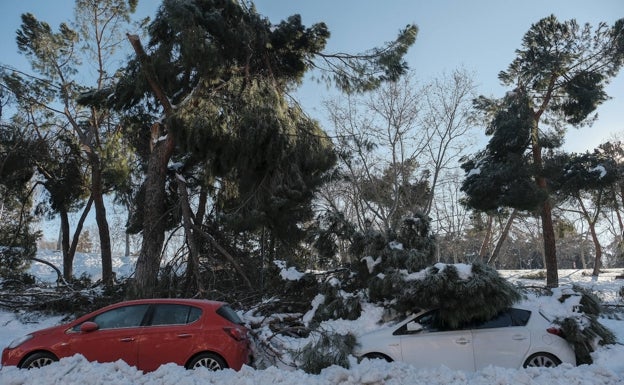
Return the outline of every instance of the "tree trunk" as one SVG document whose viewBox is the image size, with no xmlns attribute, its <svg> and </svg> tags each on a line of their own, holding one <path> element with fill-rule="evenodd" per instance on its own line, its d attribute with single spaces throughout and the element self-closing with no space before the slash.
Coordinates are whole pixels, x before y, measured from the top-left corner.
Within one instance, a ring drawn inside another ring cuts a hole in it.
<svg viewBox="0 0 624 385">
<path fill-rule="evenodd" d="M 542 207 L 541 213 L 544 247 L 544 255 L 546 271 L 546 286 L 550 288 L 554 288 L 558 287 L 558 266 L 556 254 L 556 244 L 554 228 L 552 218 L 552 208 L 549 200 L 546 200 Z"/>
<path fill-rule="evenodd" d="M 541 207 L 540 214 L 542 221 L 542 230 L 544 246 L 544 262 L 546 269 L 546 286 L 550 288 L 554 288 L 558 287 L 558 271 L 556 251 L 556 242 L 554 228 L 552 218 L 552 208 L 546 178 L 540 175 L 543 169 L 542 152 L 542 148 L 539 141 L 539 135 L 538 124 L 543 108 L 534 115 L 534 126 L 532 130 L 531 140 L 532 144 L 532 155 L 536 174 L 535 181 L 538 188 L 544 191 L 546 195 L 545 200 Z M 549 89 L 552 89 L 556 77 L 552 77 Z M 550 90 L 544 101 L 545 104 L 550 98 Z"/>
<path fill-rule="evenodd" d="M 130 235 L 127 231 L 125 234 L 125 256 L 129 256 L 130 254 Z"/>
<path fill-rule="evenodd" d="M 76 226 L 71 244 L 68 253 L 73 262 L 75 255 L 79 240 L 84 224 L 89 213 L 93 202 L 93 198 L 89 197 L 86 205 Z"/>
<path fill-rule="evenodd" d="M 100 164 L 99 160 L 93 154 L 91 158 L 92 179 L 91 194 L 94 202 L 96 217 L 96 221 L 99 233 L 102 270 L 102 280 L 105 286 L 113 286 L 112 256 L 112 250 L 110 236 L 110 232 L 106 216 L 106 210 L 103 198 L 102 179 Z"/>
<path fill-rule="evenodd" d="M 619 226 L 620 232 L 619 231 L 620 236 L 624 237 L 624 222 L 621 215 L 620 211 L 620 207 L 617 195 L 614 191 L 612 199 L 615 204 L 614 212 L 615 211 Z M 622 194 L 622 199 L 624 199 L 624 188 L 622 184 L 621 189 L 623 196 Z"/>
<path fill-rule="evenodd" d="M 582 267 L 583 270 L 587 269 L 587 262 L 585 257 L 584 248 L 584 244 L 586 240 L 587 239 L 582 239 L 581 250 L 580 255 Z M 585 238 L 586 236 L 586 232 L 585 235 L 582 237 Z"/>
<path fill-rule="evenodd" d="M 514 220 L 517 215 L 517 211 L 515 208 L 510 215 L 506 223 L 502 233 L 490 258 L 487 262 L 488 266 L 489 265 L 494 263 L 498 257 L 503 244 L 506 238 L 509 233 L 511 227 Z"/>
<path fill-rule="evenodd" d="M 61 251 L 62 249 L 62 237 L 63 235 L 62 224 L 59 229 L 57 241 L 56 248 L 57 251 Z"/>
<path fill-rule="evenodd" d="M 167 144 L 170 140 L 155 143 L 154 148 L 149 158 L 146 178 L 144 183 L 145 189 L 145 201 L 141 249 L 136 263 L 135 280 L 132 295 L 138 298 L 146 298 L 155 296 L 155 292 L 160 265 L 162 249 L 165 236 L 166 224 L 164 219 L 166 207 L 165 202 L 166 196 L 165 192 L 167 165 L 171 155 L 173 146 Z"/>
<path fill-rule="evenodd" d="M 145 202 L 141 250 L 137 259 L 134 284 L 130 294 L 138 298 L 155 296 L 158 273 L 160 266 L 162 249 L 164 241 L 166 226 L 164 218 L 166 209 L 165 202 L 166 195 L 165 190 L 166 184 L 167 166 L 175 147 L 173 135 L 167 134 L 164 126 L 157 122 L 152 126 L 151 137 L 152 148 L 149 156 L 145 182 Z M 138 35 L 127 35 L 140 63 L 142 73 L 146 79 L 154 95 L 160 102 L 164 110 L 165 116 L 170 116 L 173 112 L 173 108 L 159 83 L 149 59 L 143 48 Z M 159 139 L 164 136 L 164 140 Z"/>
<path fill-rule="evenodd" d="M 595 249 L 595 261 L 592 276 L 598 277 L 600 273 L 602 253 L 602 249 L 596 232 L 595 223 L 589 223 L 590 231 L 594 245 Z"/>
<path fill-rule="evenodd" d="M 64 208 L 60 208 L 59 212 L 61 223 L 61 247 L 63 259 L 63 276 L 66 281 L 71 281 L 73 274 L 73 255 L 69 254 L 69 224 L 68 213 Z"/>
<path fill-rule="evenodd" d="M 93 201 L 90 197 L 87 203 L 76 226 L 71 244 L 69 234 L 70 228 L 67 210 L 59 210 L 61 221 L 60 240 L 63 259 L 63 273 L 64 279 L 68 282 L 72 279 L 73 273 L 73 263 L 79 239 L 84 223 L 89 212 Z"/>
<path fill-rule="evenodd" d="M 185 289 L 186 294 L 190 294 L 194 289 L 200 292 L 203 291 L 201 280 L 199 276 L 199 253 L 193 227 L 192 211 L 189 204 L 189 200 L 186 183 L 181 174 L 176 174 L 176 178 L 181 211 L 182 211 L 186 242 L 189 249 L 189 256 L 187 262 Z"/>
<path fill-rule="evenodd" d="M 492 234 L 493 215 L 487 214 L 488 218 L 485 235 L 480 248 L 479 253 L 479 257 L 480 261 L 486 261 L 487 251 L 491 242 Z M 489 265 L 489 261 L 492 258 L 489 258 L 487 262 Z"/>
</svg>

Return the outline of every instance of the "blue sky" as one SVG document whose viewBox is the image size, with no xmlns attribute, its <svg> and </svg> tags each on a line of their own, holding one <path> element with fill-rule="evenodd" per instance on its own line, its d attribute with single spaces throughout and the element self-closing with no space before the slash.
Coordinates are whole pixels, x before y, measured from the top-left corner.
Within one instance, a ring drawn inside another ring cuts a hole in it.
<svg viewBox="0 0 624 385">
<path fill-rule="evenodd" d="M 472 0 L 385 0 L 257 0 L 256 5 L 258 11 L 276 23 L 292 14 L 299 13 L 307 26 L 324 20 L 332 33 L 327 51 L 359 52 L 393 39 L 401 27 L 413 22 L 420 28 L 417 40 L 407 56 L 407 61 L 422 82 L 445 72 L 449 72 L 461 66 L 474 74 L 479 93 L 489 96 L 502 96 L 507 89 L 500 86 L 496 75 L 514 59 L 514 51 L 520 47 L 521 39 L 532 23 L 551 14 L 562 20 L 575 19 L 580 23 L 588 22 L 594 26 L 601 21 L 611 24 L 618 18 L 624 17 L 624 0 Z M 74 0 L 0 0 L 0 63 L 29 70 L 25 60 L 18 55 L 15 43 L 15 33 L 20 23 L 20 15 L 24 12 L 31 12 L 56 28 L 61 21 L 72 20 Z M 598 108 L 599 118 L 593 127 L 567 132 L 566 149 L 573 151 L 591 150 L 614 134 L 622 133 L 624 129 L 624 72 L 611 83 L 606 92 L 614 98 Z M 297 94 L 301 102 L 311 116 L 323 121 L 324 112 L 321 103 L 329 93 L 324 85 L 307 82 Z M 139 0 L 140 15 L 153 15 L 160 1 L 154 0 Z"/>
</svg>

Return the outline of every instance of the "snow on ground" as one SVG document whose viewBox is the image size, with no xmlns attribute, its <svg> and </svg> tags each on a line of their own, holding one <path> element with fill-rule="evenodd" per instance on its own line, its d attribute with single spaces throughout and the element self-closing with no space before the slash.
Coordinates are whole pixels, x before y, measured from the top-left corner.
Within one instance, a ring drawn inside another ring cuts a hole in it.
<svg viewBox="0 0 624 385">
<path fill-rule="evenodd" d="M 99 254 L 76 253 L 73 267 L 75 276 L 79 277 L 84 274 L 91 277 L 94 282 L 101 278 L 101 258 Z M 125 256 L 114 256 L 112 259 L 113 268 L 118 278 L 127 277 L 134 271 L 136 258 Z M 34 261 L 28 272 L 44 283 L 54 283 L 58 279 L 57 274 L 50 266 Z M 58 267 L 63 266 L 62 255 L 61 251 L 49 250 L 38 250 L 37 257 L 47 261 Z"/>
<path fill-rule="evenodd" d="M 602 318 L 601 322 L 617 335 L 618 344 L 600 348 L 593 354 L 594 364 L 575 367 L 565 364 L 553 369 L 533 368 L 515 370 L 491 367 L 475 372 L 456 371 L 441 367 L 424 370 L 401 363 L 387 363 L 381 360 L 357 362 L 353 358 L 350 369 L 335 366 L 325 369 L 318 375 L 308 374 L 302 371 L 271 367 L 261 370 L 245 367 L 239 372 L 228 370 L 213 372 L 203 370 L 189 371 L 172 364 L 165 365 L 154 372 L 145 374 L 122 362 L 101 364 L 87 362 L 81 355 L 67 358 L 44 368 L 27 371 L 9 367 L 0 368 L 0 385 L 78 384 L 82 385 L 171 384 L 181 385 L 210 384 L 248 385 L 257 384 L 286 385 L 292 384 L 301 385 L 333 384 L 344 385 L 364 384 L 369 385 L 396 385 L 400 384 L 421 385 L 495 385 L 513 384 L 528 385 L 624 385 L 624 312 L 620 311 L 607 318 Z M 617 294 L 624 284 L 624 280 L 616 279 L 616 275 L 624 273 L 621 269 L 607 271 L 596 281 L 579 270 L 560 271 L 560 283 L 564 285 L 574 283 L 591 289 L 598 293 L 607 304 L 623 306 L 622 300 Z M 43 317 L 35 314 L 0 311 L 0 347 L 8 345 L 12 339 L 32 331 L 60 323 L 63 317 Z M 324 328 L 340 331 L 351 331 L 357 334 L 373 329 L 381 311 L 373 306 L 367 306 L 362 317 L 355 321 L 338 320 L 324 323 Z M 522 278 L 528 271 L 507 271 L 500 273 L 512 281 L 518 281 L 526 285 L 543 286 L 543 281 L 533 281 Z M 541 306 L 551 306 L 546 301 Z"/>
</svg>

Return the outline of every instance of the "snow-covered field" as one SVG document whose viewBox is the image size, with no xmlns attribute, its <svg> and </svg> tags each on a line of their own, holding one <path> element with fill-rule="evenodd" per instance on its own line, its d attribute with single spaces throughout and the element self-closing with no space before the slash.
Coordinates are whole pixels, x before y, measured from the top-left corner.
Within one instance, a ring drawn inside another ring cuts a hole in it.
<svg viewBox="0 0 624 385">
<path fill-rule="evenodd" d="M 497 384 L 542 384 L 546 385 L 603 384 L 624 385 L 624 309 L 610 315 L 600 321 L 617 335 L 618 344 L 600 348 L 593 354 L 594 364 L 578 366 L 563 365 L 553 369 L 533 368 L 516 370 L 491 367 L 475 372 L 456 371 L 441 367 L 421 370 L 402 363 L 387 363 L 381 360 L 357 362 L 353 358 L 350 369 L 335 366 L 325 369 L 318 375 L 311 375 L 299 370 L 291 370 L 275 367 L 259 370 L 247 366 L 238 372 L 228 370 L 213 372 L 201 370 L 189 371 L 172 364 L 163 366 L 154 372 L 145 374 L 121 362 L 102 364 L 88 362 L 80 356 L 68 358 L 46 367 L 28 371 L 6 366 L 0 370 L 0 385 L 45 384 L 79 384 L 83 385 L 100 384 L 113 385 L 136 384 L 174 384 L 178 385 L 211 384 L 245 385 L 260 384 L 282 385 L 351 384 L 381 385 L 386 384 L 434 385 L 443 384 Z M 605 272 L 597 281 L 579 271 L 560 271 L 560 281 L 562 285 L 573 283 L 590 288 L 599 294 L 605 303 L 622 306 L 622 301 L 617 294 L 624 284 L 624 280 L 615 277 L 624 273 L 620 268 Z M 60 323 L 63 317 L 38 317 L 34 314 L 16 314 L 0 310 L 0 347 L 6 346 L 13 339 L 28 332 Z M 365 311 L 359 320 L 351 321 L 340 320 L 328 322 L 324 327 L 342 331 L 351 331 L 357 334 L 370 330 L 380 313 L 375 308 Z M 544 282 L 520 279 L 527 271 L 506 271 L 500 273 L 512 281 L 519 281 L 528 285 L 540 285 Z"/>
</svg>

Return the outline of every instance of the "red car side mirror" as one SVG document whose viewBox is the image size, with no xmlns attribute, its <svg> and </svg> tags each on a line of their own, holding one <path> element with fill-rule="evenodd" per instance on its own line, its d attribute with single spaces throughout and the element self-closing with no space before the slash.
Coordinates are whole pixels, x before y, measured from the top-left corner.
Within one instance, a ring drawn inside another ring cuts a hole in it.
<svg viewBox="0 0 624 385">
<path fill-rule="evenodd" d="M 80 331 L 83 332 L 87 333 L 92 332 L 98 330 L 99 326 L 96 323 L 88 321 L 83 323 L 82 323 L 80 327 Z"/>
</svg>

